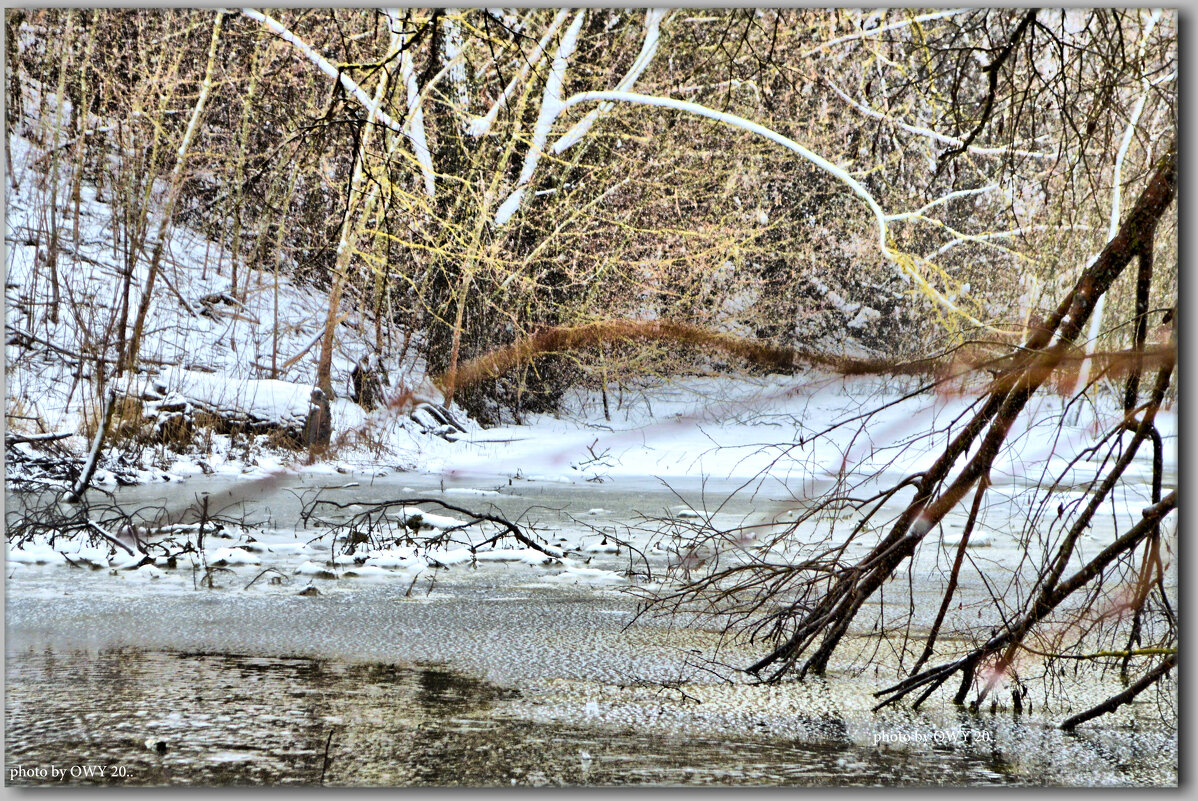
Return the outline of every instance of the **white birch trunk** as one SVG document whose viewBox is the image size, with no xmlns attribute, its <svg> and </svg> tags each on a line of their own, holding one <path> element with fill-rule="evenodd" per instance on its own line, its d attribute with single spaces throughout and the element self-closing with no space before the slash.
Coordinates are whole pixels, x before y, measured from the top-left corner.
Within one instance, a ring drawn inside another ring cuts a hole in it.
<svg viewBox="0 0 1198 801">
<path fill-rule="evenodd" d="M 484 117 L 475 117 L 467 127 L 467 134 L 473 137 L 485 136 L 490 130 L 500 112 L 518 85 L 524 82 L 528 75 L 542 60 L 552 37 L 569 16 L 569 9 L 564 9 L 559 11 L 549 25 L 547 30 L 529 56 L 523 63 L 517 75 L 512 78 Z"/>
<path fill-rule="evenodd" d="M 527 187 L 543 153 L 553 123 L 564 108 L 561 99 L 561 91 L 567 66 L 575 48 L 585 15 L 585 10 L 580 10 L 563 36 L 547 77 L 540 110 L 534 129 L 532 140 L 514 190 L 496 211 L 493 224 L 497 227 L 505 225 L 520 207 Z"/>
</svg>

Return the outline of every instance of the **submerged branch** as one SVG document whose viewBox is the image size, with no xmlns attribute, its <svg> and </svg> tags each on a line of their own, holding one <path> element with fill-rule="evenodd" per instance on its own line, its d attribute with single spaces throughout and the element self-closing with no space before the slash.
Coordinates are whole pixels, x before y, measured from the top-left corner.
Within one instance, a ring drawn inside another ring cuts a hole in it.
<svg viewBox="0 0 1198 801">
<path fill-rule="evenodd" d="M 484 522 L 490 522 L 499 526 L 504 530 L 500 534 L 472 547 L 472 551 L 495 542 L 500 536 L 509 535 L 522 544 L 554 558 L 561 557 L 560 552 L 549 551 L 545 545 L 538 543 L 522 531 L 519 526 L 500 515 L 474 511 L 436 498 L 420 497 L 393 500 L 374 505 L 357 514 L 341 526 L 351 526 L 365 522 L 373 525 L 376 516 L 390 508 L 430 504 L 471 517 L 470 521 L 448 530 L 458 530 Z M 339 509 L 361 506 L 357 503 L 345 503 L 329 500 L 317 499 L 303 512 L 302 519 L 306 522 L 311 518 L 318 506 L 327 506 Z"/>
<path fill-rule="evenodd" d="M 1061 724 L 1061 729 L 1070 731 L 1080 724 L 1115 710 L 1120 706 L 1133 700 L 1136 696 L 1156 683 L 1166 675 L 1176 666 L 1177 658 L 1175 653 L 1168 656 L 1163 662 L 1130 687 L 1091 709 L 1069 718 Z"/>
</svg>

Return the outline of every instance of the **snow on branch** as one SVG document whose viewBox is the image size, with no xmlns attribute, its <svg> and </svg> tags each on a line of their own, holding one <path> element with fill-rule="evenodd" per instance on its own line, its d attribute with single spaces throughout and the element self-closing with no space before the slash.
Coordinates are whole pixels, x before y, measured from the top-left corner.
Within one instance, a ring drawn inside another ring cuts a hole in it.
<svg viewBox="0 0 1198 801">
<path fill-rule="evenodd" d="M 660 26 L 668 10 L 659 8 L 646 11 L 645 30 L 645 38 L 640 52 L 624 77 L 615 87 L 615 91 L 629 91 L 653 60 L 660 40 Z M 601 103 L 576 124 L 552 146 L 552 153 L 559 154 L 583 138 L 601 114 L 607 113 L 612 108 L 613 103 Z"/>
<path fill-rule="evenodd" d="M 241 14 L 264 25 L 276 35 L 296 48 L 323 72 L 334 80 L 339 81 L 343 88 L 366 108 L 371 108 L 371 99 L 361 87 L 351 78 L 332 64 L 301 39 L 276 20 L 251 8 L 241 8 Z M 402 133 L 401 124 L 382 111 L 377 109 L 375 115 L 379 121 L 397 133 Z"/>
<path fill-rule="evenodd" d="M 927 281 L 920 269 L 920 264 L 928 264 L 926 260 L 891 248 L 887 215 L 872 194 L 846 170 L 791 139 L 764 126 L 738 116 L 679 99 L 616 91 L 592 91 L 575 94 L 559 106 L 559 112 L 581 103 L 612 101 L 664 108 L 694 114 L 754 133 L 778 144 L 799 155 L 839 180 L 864 202 L 873 214 L 878 228 L 878 244 L 882 253 L 899 267 L 902 272 L 912 280 L 923 294 L 977 328 L 992 328 L 969 314 Z"/>
<path fill-rule="evenodd" d="M 988 232 L 956 236 L 941 246 L 927 258 L 932 259 L 942 255 L 952 249 L 965 242 L 971 242 L 983 244 L 989 244 L 992 240 L 1022 236 L 1035 232 L 1050 231 L 1059 232 L 1075 230 L 1091 230 L 1092 226 L 1077 224 L 1072 225 L 1034 225 L 1020 227 L 1012 230 Z"/>
<path fill-rule="evenodd" d="M 435 182 L 435 174 L 424 125 L 420 93 L 418 89 L 413 61 L 409 50 L 405 48 L 401 54 L 401 80 L 406 87 L 407 117 L 403 132 L 410 142 L 423 177 L 425 193 L 430 198 L 434 198 L 436 193 Z"/>
<path fill-rule="evenodd" d="M 585 15 L 585 9 L 577 12 L 573 21 L 564 34 L 554 58 L 546 82 L 538 118 L 534 128 L 532 141 L 526 154 L 523 166 L 514 190 L 496 211 L 494 221 L 496 228 L 505 225 L 519 208 L 527 187 L 543 153 L 553 123 L 565 107 L 561 100 L 561 91 L 568 62 L 575 48 Z"/>
<path fill-rule="evenodd" d="M 516 13 L 516 9 L 508 9 L 488 7 L 484 9 L 486 13 L 509 30 L 515 33 L 523 33 L 525 26 Z"/>
<path fill-rule="evenodd" d="M 999 188 L 996 183 L 982 187 L 955 191 L 929 202 L 919 209 L 911 212 L 891 214 L 886 216 L 887 221 L 893 221 L 916 218 L 923 218 L 925 212 L 936 206 L 943 204 L 957 198 L 985 193 Z"/>
<path fill-rule="evenodd" d="M 541 60 L 553 35 L 569 15 L 569 9 L 563 9 L 556 14 L 545 33 L 536 45 L 516 76 L 512 78 L 484 117 L 474 117 L 467 126 L 467 134 L 476 138 L 486 135 L 489 131 L 498 115 L 518 85 L 524 81 L 528 74 Z"/>
</svg>

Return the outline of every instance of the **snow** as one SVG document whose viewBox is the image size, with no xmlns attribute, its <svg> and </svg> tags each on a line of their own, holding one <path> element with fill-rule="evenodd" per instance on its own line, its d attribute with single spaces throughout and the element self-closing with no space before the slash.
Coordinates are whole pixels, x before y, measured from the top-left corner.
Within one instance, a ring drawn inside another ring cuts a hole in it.
<svg viewBox="0 0 1198 801">
<path fill-rule="evenodd" d="M 271 553 L 288 554 L 302 553 L 311 549 L 306 543 L 276 543 L 264 546 L 266 550 Z"/>
<path fill-rule="evenodd" d="M 537 566 L 555 564 L 560 564 L 561 560 L 535 549 L 529 548 L 521 549 L 500 549 L 480 551 L 474 555 L 478 562 L 519 562 L 529 565 Z"/>
<path fill-rule="evenodd" d="M 351 577 L 380 580 L 381 579 L 387 579 L 395 575 L 392 571 L 386 569 L 375 565 L 366 564 L 345 570 L 342 575 L 344 577 Z"/>
<path fill-rule="evenodd" d="M 142 347 L 143 371 L 114 385 L 141 400 L 147 425 L 171 416 L 167 409 L 230 415 L 259 431 L 275 425 L 299 432 L 306 417 L 315 373 L 316 350 L 311 347 L 320 335 L 329 298 L 321 291 L 293 284 L 286 268 L 280 271 L 248 269 L 247 292 L 235 305 L 206 299 L 231 297 L 228 248 L 176 223 L 171 230 L 162 276 L 200 314 L 188 314 L 160 281 L 147 320 Z M 45 177 L 32 168 L 43 151 L 15 133 L 9 141 L 16 187 L 6 185 L 7 289 L 7 403 L 10 410 L 20 403 L 31 421 L 13 420 L 14 431 L 30 436 L 49 430 L 70 435 L 58 444 L 82 456 L 86 451 L 85 423 L 96 415 L 98 403 L 88 390 L 93 363 L 75 355 L 90 349 L 92 334 L 78 326 L 75 315 L 60 315 L 57 323 L 38 317 L 35 327 L 26 310 L 52 302 L 47 281 L 35 279 L 43 222 Z M 62 294 L 77 299 L 78 310 L 100 329 L 114 329 L 121 302 L 123 263 L 114 253 L 112 227 L 117 212 L 85 184 L 80 193 L 78 239 L 64 237 L 59 267 Z M 385 408 L 369 413 L 343 396 L 332 400 L 333 438 L 340 442 L 345 461 L 332 460 L 335 467 L 409 468 L 422 461 L 428 449 L 445 449 L 445 440 L 423 434 L 406 416 Z M 271 449 L 264 438 L 248 453 L 225 434 L 214 434 L 202 453 L 181 457 L 169 450 L 118 469 L 106 458 L 96 482 L 172 480 L 200 474 L 261 474 L 297 464 L 304 456 Z M 333 386 L 347 388 L 357 359 L 373 352 L 360 314 L 350 309 L 332 363 Z M 414 387 L 421 402 L 442 404 L 441 393 L 426 380 L 419 358 L 387 366 L 398 383 Z M 143 259 L 134 265 L 129 304 L 136 309 L 148 267 Z M 61 208 L 60 230 L 73 229 L 74 208 Z M 28 336 L 59 350 L 20 344 Z M 31 455 L 37 449 L 24 444 L 16 447 Z"/>
<path fill-rule="evenodd" d="M 475 554 L 468 548 L 463 547 L 430 553 L 430 557 L 440 564 L 446 566 L 451 566 L 472 563 L 475 558 Z"/>
<path fill-rule="evenodd" d="M 86 536 L 58 536 L 52 545 L 45 534 L 37 534 L 29 541 L 15 547 L 10 543 L 6 555 L 6 561 L 11 565 L 41 565 L 64 566 L 71 564 L 96 569 L 133 567 L 145 559 L 146 555 L 139 552 L 129 553 L 104 542 L 101 546 L 90 542 Z"/>
<path fill-rule="evenodd" d="M 313 386 L 272 379 L 259 380 L 169 367 L 153 378 L 128 379 L 118 384 L 129 394 L 144 398 L 162 398 L 154 406 L 159 407 L 185 404 L 218 414 L 244 416 L 252 423 L 302 427 L 308 414 Z"/>
<path fill-rule="evenodd" d="M 427 568 L 429 564 L 428 560 L 416 554 L 414 548 L 398 549 L 376 550 L 370 551 L 365 564 L 376 567 L 409 571 L 418 571 Z"/>
<path fill-rule="evenodd" d="M 310 560 L 306 560 L 293 570 L 294 574 L 301 575 L 321 577 L 333 577 L 333 574 L 327 566 L 322 565 Z"/>
<path fill-rule="evenodd" d="M 456 408 L 450 409 L 466 430 L 441 437 L 386 407 L 370 413 L 341 396 L 332 401 L 335 446 L 329 458 L 308 463 L 307 454 L 272 448 L 263 436 L 250 441 L 213 433 L 209 444 L 177 452 L 155 447 L 142 462 L 121 467 L 110 457 L 97 472 L 96 482 L 108 488 L 124 481 L 187 480 L 198 475 L 357 474 L 356 478 L 412 469 L 440 478 L 445 499 L 482 512 L 510 486 L 601 487 L 608 483 L 661 487 L 676 482 L 773 481 L 793 498 L 876 473 L 873 483 L 896 480 L 929 467 L 976 397 L 966 387 L 904 398 L 918 380 L 882 377 L 846 378 L 810 368 L 788 376 L 685 376 L 628 383 L 618 394 L 609 391 L 609 420 L 597 390 L 571 392 L 558 415 L 526 415 L 524 424 L 482 429 Z M 177 408 L 241 416 L 251 422 L 301 428 L 309 410 L 316 354 L 305 350 L 320 336 L 328 295 L 270 272 L 250 270 L 248 294 L 235 306 L 203 301 L 231 290 L 225 249 L 179 224 L 170 232 L 170 261 L 163 273 L 201 315 L 191 316 L 163 289 L 152 306 L 143 347 L 145 370 L 118 387 L 143 400 L 146 420 L 159 420 Z M 278 563 L 291 574 L 323 578 L 396 579 L 400 587 L 438 567 L 483 566 L 488 570 L 536 567 L 561 571 L 541 578 L 554 584 L 621 585 L 629 580 L 619 572 L 573 562 L 567 553 L 611 567 L 622 559 L 621 548 L 592 527 L 584 538 L 575 527 L 565 550 L 513 547 L 510 536 L 473 551 L 472 546 L 502 533 L 497 527 L 410 504 L 390 511 L 391 520 L 406 525 L 417 544 L 334 556 L 328 542 L 296 542 L 296 532 L 255 532 L 257 543 L 242 538 L 207 555 L 208 564 L 252 566 Z M 62 354 L 82 353 L 90 342 L 70 315 L 32 327 L 25 308 L 50 301 L 45 281 L 33 281 L 44 202 L 32 166 L 41 151 L 16 133 L 9 139 L 17 187 L 7 186 L 7 323 L 15 330 L 52 343 L 61 352 L 42 358 L 37 349 L 8 344 L 7 402 L 40 422 L 21 433 L 69 432 L 59 444 L 82 458 L 90 444 L 84 425 L 97 406 L 73 377 L 87 361 Z M 1079 456 L 1123 415 L 1106 395 L 1073 420 L 1057 395 L 1040 394 L 1016 421 L 1006 450 L 991 470 L 992 492 L 1015 503 L 1029 484 L 1082 485 L 1102 467 Z M 124 265 L 112 255 L 112 209 L 85 185 L 79 206 L 80 236 L 64 241 L 61 281 L 101 328 L 113 323 Z M 94 538 L 36 538 L 6 552 L 9 568 L 55 570 L 69 562 L 95 568 L 133 568 L 145 559 Z M 334 386 L 346 387 L 356 360 L 372 351 L 365 334 L 374 324 L 349 307 L 333 362 Z M 417 358 L 385 366 L 422 403 L 445 403 Z M 584 15 L 578 11 L 558 51 L 542 113 L 560 101 L 561 77 Z M 682 530 L 715 526 L 714 506 L 675 504 L 663 513 Z M 1177 473 L 1178 412 L 1167 408 L 1157 416 L 1169 476 Z M 820 286 L 850 328 L 866 326 L 880 315 Z M 1107 502 L 1101 513 L 1134 519 L 1147 500 L 1130 489 Z M 760 512 L 761 526 L 784 526 L 803 513 L 788 506 Z M 1132 487 L 1150 476 L 1150 448 L 1145 448 L 1125 476 Z M 147 584 L 163 576 L 161 563 L 123 571 L 121 575 Z M 702 557 L 658 542 L 641 547 L 679 562 Z M 977 530 L 969 547 L 1006 547 L 1005 538 Z M 551 116 L 526 158 L 527 171 L 546 143 Z M 130 303 L 137 304 L 147 265 L 136 263 Z M 45 443 L 21 443 L 15 450 L 33 457 Z M 593 505 L 582 516 L 607 517 L 617 514 Z M 60 229 L 71 230 L 74 210 L 63 210 Z M 648 100 L 591 93 L 590 100 Z M 960 533 L 945 533 L 942 546 L 954 548 Z M 752 542 L 752 530 L 722 548 Z M 452 544 L 427 542 L 449 532 Z M 529 171 L 512 195 L 517 204 Z"/>
<path fill-rule="evenodd" d="M 152 564 L 146 564 L 131 572 L 127 578 L 147 581 L 163 579 L 167 575 L 164 571 Z"/>
<path fill-rule="evenodd" d="M 65 564 L 65 557 L 45 541 L 33 541 L 16 548 L 9 547 L 6 554 L 6 562 L 21 564 Z"/>
<path fill-rule="evenodd" d="M 558 583 L 596 585 L 603 586 L 619 585 L 627 583 L 627 579 L 616 572 L 597 568 L 577 567 L 572 566 L 553 576 L 547 578 L 546 581 Z"/>
<path fill-rule="evenodd" d="M 262 559 L 241 547 L 223 547 L 218 549 L 208 557 L 210 563 L 216 565 L 260 565 Z"/>
<path fill-rule="evenodd" d="M 400 508 L 394 515 L 397 521 L 412 529 L 433 529 L 446 530 L 465 526 L 467 521 L 444 515 L 427 512 L 416 507 L 405 507 Z"/>
<path fill-rule="evenodd" d="M 988 548 L 994 545 L 993 538 L 987 535 L 973 534 L 966 545 L 967 548 Z M 943 540 L 943 544 L 949 548 L 958 548 L 961 543 L 961 538 L 957 537 Z"/>
</svg>

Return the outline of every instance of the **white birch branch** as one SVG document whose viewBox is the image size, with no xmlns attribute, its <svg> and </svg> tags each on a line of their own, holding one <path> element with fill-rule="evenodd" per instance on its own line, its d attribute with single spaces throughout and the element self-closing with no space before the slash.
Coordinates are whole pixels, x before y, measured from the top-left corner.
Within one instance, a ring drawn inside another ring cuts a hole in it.
<svg viewBox="0 0 1198 801">
<path fill-rule="evenodd" d="M 473 118 L 467 127 L 467 134 L 473 137 L 481 137 L 489 132 L 498 115 L 518 85 L 523 82 L 530 71 L 536 67 L 544 56 L 549 42 L 558 29 L 569 15 L 569 9 L 563 9 L 557 13 L 546 31 L 521 68 L 517 75 L 513 77 L 485 116 Z"/>
<path fill-rule="evenodd" d="M 923 217 L 925 212 L 937 206 L 957 198 L 986 193 L 999 188 L 997 184 L 972 189 L 958 190 L 931 201 L 916 211 L 886 215 L 886 221 L 895 221 L 913 218 Z"/>
<path fill-rule="evenodd" d="M 804 58 L 842 43 L 880 34 L 889 31 L 903 28 L 915 23 L 950 17 L 976 10 L 972 8 L 956 8 L 922 15 L 898 22 L 865 31 L 861 31 L 840 37 L 821 44 L 801 54 Z"/>
<path fill-rule="evenodd" d="M 943 134 L 927 128 L 910 124 L 888 116 L 879 111 L 852 98 L 825 75 L 822 75 L 824 81 L 841 99 L 866 116 L 892 124 L 910 133 L 926 137 L 942 143 L 958 147 L 964 144 L 964 140 Z M 997 155 L 1012 154 L 1041 159 L 1055 158 L 1057 154 L 1016 149 L 1010 146 L 986 147 L 971 145 L 966 150 L 977 155 Z"/>
<path fill-rule="evenodd" d="M 496 211 L 493 223 L 497 228 L 507 223 L 519 208 L 527 187 L 543 153 L 553 123 L 565 107 L 561 100 L 561 90 L 569 60 L 574 51 L 585 15 L 585 9 L 577 12 L 573 21 L 563 36 L 547 77 L 539 115 L 533 131 L 533 136 L 514 190 Z"/>
<path fill-rule="evenodd" d="M 99 459 L 105 437 L 109 430 L 116 402 L 116 391 L 110 388 L 106 396 L 101 415 L 100 422 L 96 432 L 86 461 L 76 482 L 61 498 L 62 502 L 72 504 L 81 501 L 98 466 Z"/>
<path fill-rule="evenodd" d="M 241 14 L 264 25 L 276 35 L 293 46 L 324 73 L 334 80 L 339 81 L 344 89 L 366 108 L 371 108 L 371 99 L 361 87 L 351 78 L 332 64 L 301 39 L 276 20 L 251 8 L 241 8 Z M 385 125 L 398 133 L 402 132 L 401 124 L 379 109 L 375 114 L 376 118 Z"/>
<path fill-rule="evenodd" d="M 417 87 L 413 59 L 407 46 L 407 35 L 403 30 L 401 14 L 399 8 L 384 8 L 383 12 L 387 16 L 391 33 L 391 42 L 387 59 L 388 63 L 398 50 L 400 57 L 400 81 L 404 86 L 406 94 L 406 113 L 402 131 L 409 141 L 423 180 L 425 193 L 430 199 L 435 197 L 436 188 L 435 173 L 425 131 L 422 104 L 423 98 Z M 390 143 L 389 152 L 394 151 L 394 143 Z M 441 73 L 429 83 L 435 83 Z"/>
<path fill-rule="evenodd" d="M 407 110 L 407 117 L 403 132 L 410 142 L 422 175 L 426 195 L 431 199 L 435 197 L 436 191 L 435 171 L 427 141 L 420 93 L 418 89 L 413 61 L 409 50 L 405 48 L 401 55 L 401 80 L 406 88 Z"/>
<path fill-rule="evenodd" d="M 1081 230 L 1091 230 L 1092 226 L 1075 224 L 1062 226 L 1050 225 L 1039 225 L 1027 226 L 1007 231 L 986 232 L 977 234 L 959 236 L 947 242 L 927 257 L 930 261 L 964 242 L 987 243 L 991 240 L 1020 236 L 1029 233 L 1049 230 L 1058 231 Z"/>
<path fill-rule="evenodd" d="M 660 27 L 668 9 L 657 8 L 646 11 L 645 28 L 645 37 L 640 51 L 627 73 L 615 87 L 615 91 L 630 91 L 635 83 L 647 68 L 655 57 L 660 38 Z M 575 144 L 585 136 L 600 115 L 607 113 L 612 108 L 613 103 L 600 103 L 552 145 L 552 152 L 558 154 Z"/>
<path fill-rule="evenodd" d="M 559 106 L 561 111 L 582 103 L 610 101 L 672 109 L 719 121 L 730 126 L 751 132 L 770 140 L 799 155 L 839 180 L 864 202 L 873 215 L 878 229 L 878 245 L 882 254 L 898 266 L 902 274 L 912 279 L 923 294 L 976 327 L 988 329 L 993 328 L 975 318 L 930 284 L 916 267 L 917 257 L 894 250 L 889 245 L 889 232 L 886 214 L 871 193 L 846 170 L 787 137 L 759 124 L 735 115 L 714 110 L 692 102 L 671 98 L 651 96 L 628 92 L 603 91 L 577 93 Z"/>
<path fill-rule="evenodd" d="M 1121 178 L 1122 166 L 1132 141 L 1150 91 L 1151 84 L 1144 78 L 1143 82 L 1143 92 L 1134 107 L 1127 127 L 1122 138 L 1120 149 L 1117 153 L 1113 170 L 1112 200 L 1108 236 L 1108 241 L 1117 235 L 1121 213 Z M 1141 38 L 1138 49 L 1138 60 L 1142 63 L 1149 37 L 1159 21 L 1161 14 L 1160 8 L 1152 11 L 1148 25 Z"/>
</svg>

